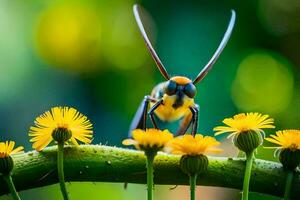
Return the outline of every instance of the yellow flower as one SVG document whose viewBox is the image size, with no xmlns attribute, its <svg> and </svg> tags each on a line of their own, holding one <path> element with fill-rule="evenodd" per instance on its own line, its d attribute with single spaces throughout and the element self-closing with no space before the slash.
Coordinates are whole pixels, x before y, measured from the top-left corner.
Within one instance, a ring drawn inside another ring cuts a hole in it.
<svg viewBox="0 0 300 200">
<path fill-rule="evenodd" d="M 214 128 L 214 131 L 216 131 L 215 135 L 219 135 L 225 133 L 231 133 L 228 137 L 228 138 L 232 136 L 237 135 L 241 133 L 250 131 L 254 131 L 258 133 L 262 133 L 264 136 L 264 133 L 262 129 L 267 128 L 275 128 L 274 124 L 273 126 L 274 120 L 271 118 L 269 118 L 269 115 L 263 115 L 258 113 L 254 113 L 250 112 L 252 113 L 243 113 L 235 115 L 233 118 L 227 118 L 223 120 L 223 123 L 228 126 L 219 126 Z"/>
<path fill-rule="evenodd" d="M 0 158 L 3 158 L 8 157 L 12 154 L 14 154 L 20 152 L 24 149 L 22 146 L 20 146 L 14 149 L 15 143 L 14 141 L 8 141 L 4 142 L 0 142 Z"/>
<path fill-rule="evenodd" d="M 93 128 L 91 123 L 87 117 L 77 111 L 76 109 L 67 107 L 55 107 L 50 110 L 52 111 L 47 111 L 43 114 L 36 118 L 35 122 L 35 126 L 30 127 L 29 136 L 34 137 L 29 141 L 33 143 L 33 148 L 39 151 L 46 147 L 53 139 L 52 134 L 55 130 L 61 129 L 63 130 L 70 131 L 72 137 L 68 140 L 73 144 L 78 145 L 77 140 L 86 143 L 90 143 L 92 139 L 93 133 L 92 128 Z"/>
<path fill-rule="evenodd" d="M 133 145 L 138 149 L 146 149 L 150 148 L 161 149 L 173 138 L 173 135 L 167 130 L 162 131 L 157 129 L 148 129 L 145 131 L 140 129 L 136 129 L 132 131 L 132 135 L 133 139 L 127 139 L 123 140 L 122 144 L 125 145 Z"/>
<path fill-rule="evenodd" d="M 280 146 L 272 147 L 267 147 L 265 148 L 283 149 L 289 149 L 293 151 L 298 150 L 300 150 L 300 130 L 281 130 L 283 131 L 278 131 L 277 130 L 276 135 L 270 135 L 270 138 L 264 138 L 268 141 L 275 144 L 279 145 Z"/>
<path fill-rule="evenodd" d="M 197 155 L 203 155 L 207 153 L 218 153 L 222 152 L 222 150 L 216 147 L 220 145 L 220 143 L 215 138 L 208 136 L 204 136 L 200 134 L 196 134 L 194 138 L 192 135 L 186 135 L 177 137 L 170 141 L 169 145 L 168 146 L 173 154 L 186 155 L 194 156 Z"/>
</svg>

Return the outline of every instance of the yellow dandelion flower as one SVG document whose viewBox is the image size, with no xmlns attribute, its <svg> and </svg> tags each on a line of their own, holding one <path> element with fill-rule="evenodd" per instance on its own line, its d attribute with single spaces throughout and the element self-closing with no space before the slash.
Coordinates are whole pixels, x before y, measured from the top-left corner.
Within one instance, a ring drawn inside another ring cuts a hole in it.
<svg viewBox="0 0 300 200">
<path fill-rule="evenodd" d="M 274 124 L 273 126 L 274 120 L 271 118 L 269 118 L 269 115 L 263 115 L 259 113 L 255 113 L 251 112 L 252 113 L 243 113 L 235 115 L 233 118 L 227 118 L 223 120 L 223 123 L 228 126 L 218 126 L 214 128 L 214 131 L 216 131 L 215 135 L 219 135 L 225 133 L 231 133 L 228 137 L 234 136 L 244 132 L 253 131 L 264 134 L 263 130 L 261 129 L 268 128 L 275 128 Z"/>
<path fill-rule="evenodd" d="M 220 145 L 220 143 L 215 138 L 208 136 L 204 136 L 200 134 L 196 134 L 194 138 L 192 135 L 186 135 L 180 136 L 175 138 L 169 142 L 168 146 L 173 154 L 186 155 L 194 156 L 197 155 L 203 155 L 209 153 L 218 153 L 222 152 L 222 150 L 216 147 Z"/>
<path fill-rule="evenodd" d="M 77 111 L 76 109 L 67 107 L 55 107 L 36 118 L 35 122 L 35 126 L 30 127 L 29 135 L 33 138 L 29 141 L 33 143 L 33 148 L 39 151 L 46 147 L 53 139 L 52 135 L 54 131 L 61 130 L 70 132 L 71 136 L 69 140 L 72 144 L 78 145 L 77 140 L 87 144 L 91 142 L 93 134 L 92 128 L 93 128 L 91 123 L 87 117 Z"/>
<path fill-rule="evenodd" d="M 281 130 L 283 131 L 278 131 L 277 130 L 276 135 L 270 135 L 270 137 L 265 139 L 270 142 L 275 144 L 279 146 L 271 147 L 266 147 L 264 148 L 275 149 L 274 156 L 278 156 L 280 161 L 285 169 L 287 169 L 293 171 L 299 166 L 300 162 L 300 130 Z"/>
<path fill-rule="evenodd" d="M 145 131 L 141 129 L 135 129 L 134 131 L 133 129 L 132 135 L 133 139 L 127 139 L 123 140 L 122 144 L 125 145 L 133 145 L 138 149 L 142 149 L 153 148 L 162 149 L 173 137 L 173 135 L 167 130 L 163 130 L 163 131 L 156 129 L 148 129 Z"/>
<path fill-rule="evenodd" d="M 289 149 L 293 151 L 298 150 L 300 150 L 300 130 L 281 130 L 283 131 L 278 131 L 277 130 L 276 135 L 270 135 L 270 137 L 265 139 L 270 142 L 279 145 L 275 147 L 267 147 L 265 148 L 283 149 Z"/>
<path fill-rule="evenodd" d="M 14 141 L 7 141 L 5 142 L 0 142 L 0 158 L 3 158 L 8 157 L 13 154 L 23 151 L 24 148 L 21 146 L 18 147 L 14 149 L 15 143 Z"/>
<path fill-rule="evenodd" d="M 20 146 L 14 149 L 15 145 L 15 142 L 13 141 L 7 141 L 5 142 L 0 142 L 0 173 L 7 184 L 7 186 L 9 189 L 14 200 L 15 199 L 20 199 L 20 198 L 15 188 L 12 177 L 11 178 L 11 173 L 14 167 L 14 164 L 13 159 L 11 156 L 11 155 L 22 151 L 24 147 Z"/>
</svg>

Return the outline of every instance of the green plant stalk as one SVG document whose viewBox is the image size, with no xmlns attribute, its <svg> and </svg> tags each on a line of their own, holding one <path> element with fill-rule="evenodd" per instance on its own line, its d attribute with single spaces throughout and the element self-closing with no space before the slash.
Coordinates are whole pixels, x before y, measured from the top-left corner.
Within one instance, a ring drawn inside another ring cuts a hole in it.
<svg viewBox="0 0 300 200">
<path fill-rule="evenodd" d="M 58 143 L 57 160 L 57 164 L 58 176 L 61 192 L 63 196 L 64 200 L 69 200 L 69 198 L 65 183 L 64 176 L 64 163 L 63 159 L 64 151 L 64 142 L 60 143 Z"/>
<path fill-rule="evenodd" d="M 242 196 L 242 200 L 248 200 L 249 192 L 249 187 L 251 175 L 252 167 L 254 156 L 254 151 L 250 152 L 252 153 L 246 154 L 246 167 L 244 176 L 243 189 Z"/>
<path fill-rule="evenodd" d="M 147 175 L 147 199 L 149 200 L 153 200 L 153 194 L 154 182 L 153 184 L 154 171 L 153 167 L 154 159 L 155 155 L 151 154 L 147 154 L 146 157 L 147 157 L 146 159 Z"/>
<path fill-rule="evenodd" d="M 286 182 L 284 197 L 284 200 L 289 200 L 290 198 L 290 193 L 293 179 L 294 173 L 293 171 L 289 170 L 287 171 Z"/>
<path fill-rule="evenodd" d="M 190 198 L 191 200 L 195 200 L 195 196 L 196 184 L 197 184 L 196 182 L 197 178 L 197 174 L 193 175 L 191 175 L 189 176 L 190 186 Z"/>
<path fill-rule="evenodd" d="M 71 146 L 65 145 L 64 150 L 64 171 L 66 181 L 81 182 L 102 182 L 137 183 L 146 184 L 146 178 L 145 157 L 143 151 L 131 150 L 100 145 L 89 145 Z M 33 151 L 12 155 L 14 162 L 14 168 L 12 172 L 12 176 L 15 186 L 20 191 L 54 184 L 58 182 L 57 176 L 55 176 L 55 170 L 57 167 L 57 146 L 45 148 L 42 152 Z M 224 187 L 242 190 L 242 185 L 241 179 L 244 175 L 245 164 L 245 160 L 240 158 L 217 157 L 209 156 L 209 164 L 207 172 L 197 179 L 197 185 Z M 252 170 L 251 185 L 251 191 L 260 193 L 269 194 L 274 196 L 283 197 L 286 180 L 286 174 L 280 163 L 256 159 Z M 159 153 L 155 158 L 154 167 L 154 180 L 155 184 L 173 185 L 189 185 L 188 177 L 181 170 L 179 166 L 180 156 L 176 156 Z M 300 173 L 295 172 L 293 183 L 291 187 L 291 198 L 297 199 L 299 197 Z M 8 194 L 9 190 L 3 179 L 0 178 L 0 195 Z"/>
<path fill-rule="evenodd" d="M 18 194 L 18 192 L 17 192 L 13 182 L 12 178 L 10 174 L 6 175 L 3 175 L 3 177 L 6 182 L 12 196 L 14 200 L 21 200 L 21 199 Z"/>
</svg>

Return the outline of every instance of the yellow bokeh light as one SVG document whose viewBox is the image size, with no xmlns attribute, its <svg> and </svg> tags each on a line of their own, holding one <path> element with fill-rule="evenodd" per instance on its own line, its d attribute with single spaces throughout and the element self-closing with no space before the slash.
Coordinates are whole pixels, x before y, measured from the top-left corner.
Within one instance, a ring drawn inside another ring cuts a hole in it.
<svg viewBox="0 0 300 200">
<path fill-rule="evenodd" d="M 277 113 L 287 108 L 291 100 L 293 92 L 294 80 L 292 72 L 291 73 L 289 63 L 282 57 L 278 55 L 264 51 L 258 51 L 248 55 L 243 59 L 238 68 L 237 74 L 232 86 L 232 98 L 238 108 L 244 111 L 258 111 L 270 113 Z"/>
<path fill-rule="evenodd" d="M 99 62 L 100 48 L 100 39 L 101 31 L 100 18 L 94 9 L 84 4 L 74 3 L 75 4 L 67 3 L 63 4 L 63 3 L 51 7 L 41 13 L 36 28 L 36 44 L 39 54 L 48 62 L 53 65 L 73 70 L 88 71 L 95 68 Z"/>
</svg>

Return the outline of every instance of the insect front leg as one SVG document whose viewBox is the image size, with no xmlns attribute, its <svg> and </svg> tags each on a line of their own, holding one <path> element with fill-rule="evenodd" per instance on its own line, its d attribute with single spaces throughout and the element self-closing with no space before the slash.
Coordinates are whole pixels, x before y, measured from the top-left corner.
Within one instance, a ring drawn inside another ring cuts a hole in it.
<svg viewBox="0 0 300 200">
<path fill-rule="evenodd" d="M 190 108 L 191 114 L 192 112 L 192 131 L 191 133 L 194 137 L 196 133 L 197 133 L 198 127 L 198 121 L 199 115 L 198 117 L 199 109 L 199 105 L 196 104 L 195 106 L 191 107 Z"/>
<path fill-rule="evenodd" d="M 158 101 L 151 107 L 151 108 L 148 113 L 150 117 L 152 123 L 155 129 L 157 129 L 157 124 L 154 117 L 154 112 L 159 106 L 163 104 L 163 100 L 162 99 Z"/>
<path fill-rule="evenodd" d="M 136 113 L 131 123 L 128 134 L 131 138 L 132 130 L 137 129 L 141 129 L 145 130 L 146 128 L 147 115 L 147 111 L 149 106 L 149 103 L 152 102 L 154 103 L 158 101 L 154 98 L 148 95 L 146 96 L 145 96 L 136 112 Z"/>
<path fill-rule="evenodd" d="M 191 124 L 193 120 L 192 115 L 193 117 L 192 113 L 189 113 L 188 115 L 184 117 L 181 123 L 179 128 L 176 133 L 176 136 L 180 135 L 184 135 L 187 131 Z"/>
</svg>

